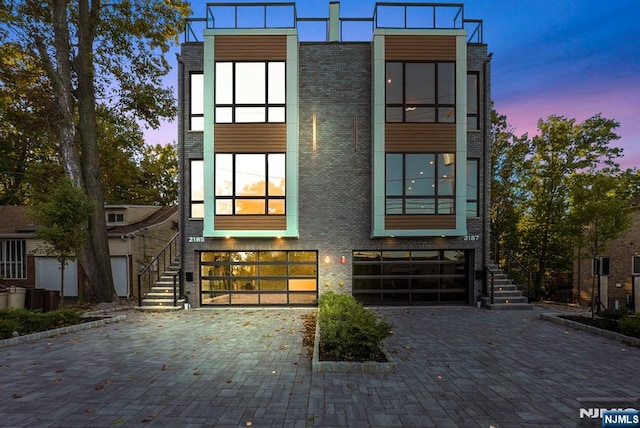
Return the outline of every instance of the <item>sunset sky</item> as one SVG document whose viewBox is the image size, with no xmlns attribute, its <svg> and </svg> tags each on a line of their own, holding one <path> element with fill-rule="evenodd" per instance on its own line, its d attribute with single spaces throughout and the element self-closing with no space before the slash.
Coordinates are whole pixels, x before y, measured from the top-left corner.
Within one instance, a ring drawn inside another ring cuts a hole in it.
<svg viewBox="0 0 640 428">
<path fill-rule="evenodd" d="M 580 121 L 599 113 L 620 123 L 617 133 L 622 137 L 614 145 L 623 147 L 625 156 L 621 163 L 626 167 L 640 167 L 640 29 L 640 1 L 636 0 L 468 0 L 464 5 L 464 18 L 484 20 L 484 40 L 493 54 L 492 65 L 492 95 L 497 112 L 506 115 L 516 134 L 535 133 L 538 120 L 553 114 L 576 119 Z M 371 17 L 376 1 L 364 0 L 342 0 L 341 5 L 341 17 Z M 329 0 L 300 0 L 296 2 L 297 17 L 328 17 Z M 177 126 L 175 122 L 165 124 L 157 131 L 150 130 L 145 133 L 147 142 L 164 144 L 177 140 Z M 192 1 L 193 17 L 205 17 L 205 1 Z M 165 79 L 166 84 L 175 88 L 177 77 L 175 70 Z M 167 58 L 175 65 L 175 55 L 172 51 Z"/>
</svg>

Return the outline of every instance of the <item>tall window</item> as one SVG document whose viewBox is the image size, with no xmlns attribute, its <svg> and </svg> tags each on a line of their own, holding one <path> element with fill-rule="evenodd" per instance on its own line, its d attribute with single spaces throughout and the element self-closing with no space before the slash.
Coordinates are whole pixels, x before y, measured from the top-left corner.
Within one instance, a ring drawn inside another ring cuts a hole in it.
<svg viewBox="0 0 640 428">
<path fill-rule="evenodd" d="M 386 214 L 455 214 L 454 198 L 455 184 L 455 155 L 451 153 L 387 153 L 386 158 Z"/>
<path fill-rule="evenodd" d="M 479 217 L 479 195 L 478 191 L 479 175 L 478 167 L 479 163 L 479 159 L 468 159 L 467 162 L 467 217 Z"/>
<path fill-rule="evenodd" d="M 451 62 L 386 62 L 386 122 L 432 122 L 455 123 L 455 63 Z"/>
<path fill-rule="evenodd" d="M 190 78 L 190 117 L 189 130 L 194 131 L 204 131 L 204 99 L 203 95 L 204 89 L 204 81 L 202 72 L 191 73 Z"/>
<path fill-rule="evenodd" d="M 203 160 L 190 160 L 190 218 L 204 218 L 204 174 L 203 167 L 204 165 Z"/>
<path fill-rule="evenodd" d="M 479 130 L 479 88 L 478 84 L 479 80 L 479 74 L 476 72 L 467 73 L 467 126 L 468 130 Z"/>
<path fill-rule="evenodd" d="M 244 123 L 285 122 L 285 62 L 216 62 L 215 102 L 216 106 L 215 112 L 216 123 Z"/>
<path fill-rule="evenodd" d="M 26 244 L 25 240 L 8 239 L 10 240 L 0 240 L 0 277 L 7 279 L 27 279 L 26 258 Z"/>
<path fill-rule="evenodd" d="M 215 154 L 215 195 L 216 199 L 215 210 L 216 215 L 285 215 L 285 154 Z"/>
</svg>

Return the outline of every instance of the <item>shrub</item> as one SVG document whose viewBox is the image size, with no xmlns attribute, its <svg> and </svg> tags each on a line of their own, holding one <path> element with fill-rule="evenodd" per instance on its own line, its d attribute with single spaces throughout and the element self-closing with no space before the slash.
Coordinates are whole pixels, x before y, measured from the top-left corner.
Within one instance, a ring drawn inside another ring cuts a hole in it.
<svg viewBox="0 0 640 428">
<path fill-rule="evenodd" d="M 623 318 L 619 321 L 620 331 L 624 335 L 640 338 L 640 319 L 638 316 L 632 317 L 628 316 Z"/>
<path fill-rule="evenodd" d="M 0 311 L 0 322 L 3 322 L 1 332 L 3 338 L 11 337 L 12 333 L 16 331 L 23 335 L 75 324 L 80 323 L 80 313 L 71 309 L 65 309 L 53 311 L 45 313 L 37 312 L 32 312 L 26 309 L 15 308 Z M 6 336 L 5 331 L 10 329 L 12 329 Z"/>
<path fill-rule="evenodd" d="M 17 321 L 10 319 L 0 319 L 0 340 L 4 339 L 11 338 L 14 331 L 19 331 L 20 325 Z"/>
<path fill-rule="evenodd" d="M 606 319 L 613 320 L 617 321 L 628 315 L 628 310 L 625 308 L 621 308 L 617 309 L 609 308 L 598 312 L 598 316 L 599 316 Z"/>
<path fill-rule="evenodd" d="M 392 325 L 383 319 L 379 319 L 371 310 L 364 308 L 352 295 L 338 294 L 330 291 L 323 294 L 318 300 L 318 321 L 320 328 L 320 346 L 325 358 L 332 360 L 361 361 L 366 360 L 375 360 L 380 356 L 382 341 L 391 334 Z"/>
</svg>

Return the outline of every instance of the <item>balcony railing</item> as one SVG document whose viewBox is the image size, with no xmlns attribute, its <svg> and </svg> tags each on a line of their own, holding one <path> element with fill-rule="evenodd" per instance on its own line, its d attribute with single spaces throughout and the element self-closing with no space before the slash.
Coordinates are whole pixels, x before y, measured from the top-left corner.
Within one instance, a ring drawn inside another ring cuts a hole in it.
<svg viewBox="0 0 640 428">
<path fill-rule="evenodd" d="M 483 20 L 464 18 L 464 5 L 459 3 L 407 3 L 377 2 L 371 17 L 350 17 L 340 18 L 340 41 L 371 41 L 376 29 L 467 29 L 468 43 L 483 43 Z M 206 29 L 297 29 L 299 41 L 329 41 L 329 17 L 298 17 L 295 3 L 270 3 L 206 3 L 206 18 L 191 18 L 186 21 L 184 42 L 202 42 L 198 36 Z"/>
</svg>

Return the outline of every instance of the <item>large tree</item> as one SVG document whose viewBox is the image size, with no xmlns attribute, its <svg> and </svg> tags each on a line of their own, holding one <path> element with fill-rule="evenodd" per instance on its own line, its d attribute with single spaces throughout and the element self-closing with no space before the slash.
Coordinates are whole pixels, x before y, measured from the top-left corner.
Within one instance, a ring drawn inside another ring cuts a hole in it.
<svg viewBox="0 0 640 428">
<path fill-rule="evenodd" d="M 65 172 L 77 187 L 82 187 L 93 201 L 95 207 L 88 223 L 87 238 L 82 247 L 80 260 L 84 275 L 80 277 L 79 291 L 87 301 L 110 301 L 117 298 L 113 284 L 104 213 L 104 201 L 100 173 L 96 99 L 101 100 L 121 113 L 156 126 L 162 117 L 174 117 L 176 110 L 171 89 L 162 87 L 161 78 L 169 70 L 164 56 L 171 44 L 176 43 L 179 32 L 190 9 L 188 3 L 172 0 L 126 1 L 104 4 L 99 0 L 47 0 L 40 2 L 29 0 L 2 1 L 3 27 L 0 31 L 4 43 L 16 42 L 34 57 L 45 72 L 53 92 L 58 116 L 56 126 L 57 145 Z"/>
</svg>

